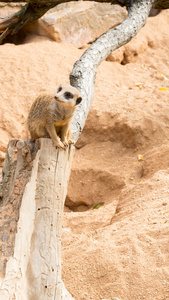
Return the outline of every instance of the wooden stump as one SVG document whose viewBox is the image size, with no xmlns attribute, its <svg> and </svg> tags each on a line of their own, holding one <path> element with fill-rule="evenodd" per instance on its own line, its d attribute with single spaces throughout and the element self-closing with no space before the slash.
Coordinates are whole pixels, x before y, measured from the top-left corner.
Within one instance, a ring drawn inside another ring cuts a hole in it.
<svg viewBox="0 0 169 300">
<path fill-rule="evenodd" d="M 14 299 L 21 300 L 73 299 L 64 286 L 61 279 L 61 234 L 64 203 L 67 191 L 67 185 L 70 173 L 72 159 L 74 151 L 74 146 L 72 145 L 65 150 L 61 149 L 56 149 L 52 144 L 52 140 L 48 139 L 38 139 L 34 145 L 27 140 L 15 140 L 9 142 L 3 169 L 3 177 L 1 190 L 0 194 L 2 198 L 1 202 L 0 237 L 0 274 L 1 278 L 0 287 L 0 300 Z"/>
</svg>

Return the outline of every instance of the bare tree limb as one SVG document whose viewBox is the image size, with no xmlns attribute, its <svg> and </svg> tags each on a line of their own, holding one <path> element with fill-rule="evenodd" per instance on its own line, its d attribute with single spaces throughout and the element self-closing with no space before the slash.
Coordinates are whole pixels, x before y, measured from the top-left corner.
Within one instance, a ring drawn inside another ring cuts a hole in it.
<svg viewBox="0 0 169 300">
<path fill-rule="evenodd" d="M 97 69 L 99 65 L 111 52 L 125 44 L 131 40 L 138 32 L 141 28 L 145 24 L 150 11 L 152 7 L 152 0 L 141 0 L 139 1 L 132 1 L 131 6 L 128 7 L 128 15 L 124 21 L 121 24 L 114 28 L 109 30 L 95 41 L 75 64 L 72 72 L 70 75 L 70 80 L 71 84 L 79 89 L 82 96 L 83 100 L 77 109 L 74 117 L 74 121 L 72 124 L 72 138 L 76 142 L 84 126 L 87 115 L 90 109 L 91 104 L 94 97 L 94 86 Z"/>
<path fill-rule="evenodd" d="M 22 9 L 14 14 L 11 15 L 3 18 L 1 18 L 0 25 L 0 32 L 6 31 L 5 32 L 5 33 L 0 35 L 0 44 L 8 34 L 14 35 L 15 34 L 22 28 L 24 24 L 33 22 L 34 21 L 38 19 L 46 12 L 51 8 L 55 6 L 56 5 L 45 5 L 47 4 L 41 5 L 36 5 L 29 3 L 27 3 Z"/>
</svg>

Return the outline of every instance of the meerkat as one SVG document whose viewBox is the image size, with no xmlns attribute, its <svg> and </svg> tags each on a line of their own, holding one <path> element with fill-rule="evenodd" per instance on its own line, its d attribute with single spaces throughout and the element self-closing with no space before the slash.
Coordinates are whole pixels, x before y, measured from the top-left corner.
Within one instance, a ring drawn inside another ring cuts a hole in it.
<svg viewBox="0 0 169 300">
<path fill-rule="evenodd" d="M 80 93 L 77 89 L 67 84 L 63 84 L 59 86 L 59 87 L 54 96 L 48 95 L 41 95 L 37 98 L 35 100 L 32 105 L 28 116 L 27 123 L 31 138 L 32 141 L 42 137 L 50 137 L 53 141 L 56 146 L 64 149 L 68 144 L 73 142 L 70 139 L 71 132 L 70 131 L 70 126 L 73 115 L 76 107 L 82 100 Z"/>
</svg>

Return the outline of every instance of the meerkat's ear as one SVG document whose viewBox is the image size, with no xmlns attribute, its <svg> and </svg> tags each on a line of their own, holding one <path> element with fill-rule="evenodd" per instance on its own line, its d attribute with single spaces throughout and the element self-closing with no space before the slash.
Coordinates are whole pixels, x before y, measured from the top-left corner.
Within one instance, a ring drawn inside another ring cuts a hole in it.
<svg viewBox="0 0 169 300">
<path fill-rule="evenodd" d="M 77 106 L 82 100 L 82 98 L 80 96 L 78 99 L 77 97 L 76 104 Z"/>
</svg>

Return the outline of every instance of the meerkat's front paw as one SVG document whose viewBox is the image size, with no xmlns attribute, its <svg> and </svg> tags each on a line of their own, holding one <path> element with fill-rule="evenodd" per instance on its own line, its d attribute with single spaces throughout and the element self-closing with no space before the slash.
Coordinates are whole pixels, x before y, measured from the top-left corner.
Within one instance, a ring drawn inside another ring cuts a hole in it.
<svg viewBox="0 0 169 300">
<path fill-rule="evenodd" d="M 69 139 L 68 143 L 71 144 L 75 144 L 75 142 L 73 140 Z"/>
<path fill-rule="evenodd" d="M 66 140 L 65 141 L 64 139 L 63 144 L 66 148 L 69 144 L 70 143 Z"/>
<path fill-rule="evenodd" d="M 66 146 L 64 147 L 68 147 L 70 144 L 74 144 L 75 142 L 69 139 L 70 140 L 63 141 L 63 144 Z"/>
<path fill-rule="evenodd" d="M 64 144 L 60 141 L 60 142 L 56 144 L 56 147 L 61 148 L 65 150 L 66 148 Z"/>
</svg>

